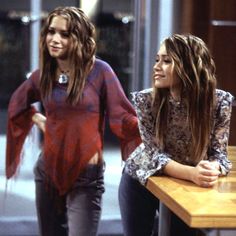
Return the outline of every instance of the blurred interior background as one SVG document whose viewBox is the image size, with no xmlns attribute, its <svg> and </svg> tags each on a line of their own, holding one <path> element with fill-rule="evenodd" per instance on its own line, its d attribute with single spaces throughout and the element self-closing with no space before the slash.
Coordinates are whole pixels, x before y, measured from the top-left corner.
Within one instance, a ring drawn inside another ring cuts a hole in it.
<svg viewBox="0 0 236 236">
<path fill-rule="evenodd" d="M 202 38 L 208 45 L 216 62 L 218 87 L 228 91 L 236 97 L 236 85 L 235 81 L 236 75 L 236 0 L 230 0 L 112 0 L 1 0 L 0 5 L 0 117 L 0 205 L 0 235 L 37 235 L 37 228 L 35 222 L 34 195 L 34 185 L 32 171 L 33 166 L 39 151 L 38 147 L 32 147 L 30 139 L 26 144 L 27 156 L 21 169 L 19 177 L 5 196 L 5 180 L 4 176 L 5 154 L 5 140 L 7 109 L 10 97 L 13 92 L 27 77 L 30 72 L 38 67 L 38 41 L 40 28 L 48 12 L 59 6 L 74 6 L 81 7 L 95 24 L 97 32 L 97 56 L 107 61 L 114 69 L 128 97 L 131 91 L 144 89 L 151 86 L 151 73 L 158 47 L 163 38 L 174 33 L 191 33 Z M 104 201 L 103 224 L 100 228 L 99 235 L 122 235 L 117 197 L 117 190 L 122 167 L 118 144 L 107 126 L 105 140 L 105 157 L 107 161 L 106 182 L 106 190 Z M 230 145 L 236 145 L 236 111 L 234 106 L 231 124 Z M 16 222 L 21 222 L 20 226 L 16 226 Z M 113 225 L 113 229 L 108 228 Z"/>
</svg>

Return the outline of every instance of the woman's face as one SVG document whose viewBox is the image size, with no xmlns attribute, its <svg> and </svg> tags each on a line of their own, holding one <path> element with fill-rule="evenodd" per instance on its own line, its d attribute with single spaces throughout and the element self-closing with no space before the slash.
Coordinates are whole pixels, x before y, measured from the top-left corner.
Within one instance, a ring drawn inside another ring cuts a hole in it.
<svg viewBox="0 0 236 236">
<path fill-rule="evenodd" d="M 179 77 L 177 75 L 174 69 L 174 63 L 172 59 L 167 55 L 166 50 L 165 44 L 163 43 L 160 48 L 157 54 L 156 61 L 156 62 L 153 68 L 153 76 L 154 86 L 157 88 L 169 88 L 172 94 L 177 92 L 179 94 L 181 86 L 181 81 Z"/>
<path fill-rule="evenodd" d="M 49 24 L 48 32 L 46 38 L 46 42 L 49 53 L 52 57 L 58 60 L 66 60 L 68 57 L 69 45 L 70 39 L 69 41 L 68 23 L 66 19 L 61 16 L 55 16 L 51 21 L 50 26 Z"/>
</svg>

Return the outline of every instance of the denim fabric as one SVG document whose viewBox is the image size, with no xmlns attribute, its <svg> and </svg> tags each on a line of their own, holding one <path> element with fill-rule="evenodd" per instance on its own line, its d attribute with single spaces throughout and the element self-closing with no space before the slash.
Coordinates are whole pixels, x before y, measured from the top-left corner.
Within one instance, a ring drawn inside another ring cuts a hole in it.
<svg viewBox="0 0 236 236">
<path fill-rule="evenodd" d="M 159 208 L 159 200 L 142 185 L 141 186 L 140 182 L 134 179 L 129 175 L 123 172 L 121 179 L 119 189 L 119 201 L 123 226 L 124 230 L 124 236 L 157 236 L 158 234 L 157 225 L 158 227 L 158 219 L 154 219 Z M 178 217 L 173 213 L 171 215 L 170 236 L 198 236 L 203 234 L 200 231 L 189 227 Z"/>
<path fill-rule="evenodd" d="M 122 221 L 124 233 L 125 236 L 148 236 L 152 235 L 153 227 L 154 227 L 156 211 L 157 211 L 159 207 L 159 203 L 158 199 L 136 180 L 127 174 L 123 172 L 121 179 L 119 187 L 119 201 Z"/>
<path fill-rule="evenodd" d="M 94 236 L 96 235 L 99 222 L 101 215 L 102 195 L 104 192 L 104 177 L 105 163 L 98 165 L 88 165 L 85 171 L 79 176 L 71 190 L 67 194 L 60 196 L 57 191 L 49 181 L 45 175 L 42 154 L 37 162 L 34 170 L 36 187 L 36 204 L 40 234 L 42 236 Z"/>
</svg>

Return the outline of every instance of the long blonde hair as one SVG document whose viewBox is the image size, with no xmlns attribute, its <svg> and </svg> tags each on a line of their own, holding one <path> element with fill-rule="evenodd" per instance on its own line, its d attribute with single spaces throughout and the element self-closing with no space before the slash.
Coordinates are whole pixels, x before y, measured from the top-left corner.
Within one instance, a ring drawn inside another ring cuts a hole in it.
<svg viewBox="0 0 236 236">
<path fill-rule="evenodd" d="M 190 129 L 192 140 L 191 153 L 193 162 L 197 162 L 203 158 L 204 152 L 208 146 L 212 128 L 213 112 L 215 104 L 215 91 L 216 87 L 215 64 L 205 43 L 198 37 L 191 35 L 184 35 L 174 34 L 174 35 L 165 39 L 163 43 L 165 44 L 167 55 L 174 61 L 174 69 L 181 81 L 182 86 L 181 95 L 181 100 L 185 102 L 187 107 L 187 114 L 186 121 Z M 153 100 L 153 110 L 156 115 L 155 131 L 156 137 L 161 146 L 164 148 L 165 144 L 164 138 L 167 125 L 168 103 L 169 89 L 158 89 L 153 86 L 154 87 Z"/>
<path fill-rule="evenodd" d="M 76 104 L 79 100 L 82 94 L 87 76 L 90 71 L 93 64 L 96 48 L 96 44 L 94 39 L 95 35 L 95 30 L 94 26 L 87 17 L 81 9 L 74 7 L 58 7 L 49 14 L 43 27 L 41 31 L 40 40 L 40 72 L 41 70 L 40 85 L 41 93 L 43 97 L 47 98 L 51 95 L 53 82 L 55 78 L 57 65 L 56 60 L 50 56 L 47 47 L 46 43 L 46 39 L 49 27 L 52 20 L 55 16 L 61 16 L 68 21 L 68 26 L 70 45 L 69 53 L 68 57 L 70 61 L 71 69 L 70 78 L 67 89 L 67 101 L 71 104 Z"/>
</svg>

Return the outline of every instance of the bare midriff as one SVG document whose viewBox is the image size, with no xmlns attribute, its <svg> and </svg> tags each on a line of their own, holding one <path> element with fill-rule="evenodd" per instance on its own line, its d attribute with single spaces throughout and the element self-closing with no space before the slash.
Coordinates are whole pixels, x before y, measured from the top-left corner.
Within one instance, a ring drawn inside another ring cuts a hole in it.
<svg viewBox="0 0 236 236">
<path fill-rule="evenodd" d="M 93 165 L 99 164 L 103 161 L 102 154 L 101 156 L 98 152 L 96 153 L 95 154 L 89 161 L 88 164 L 95 164 Z"/>
</svg>

